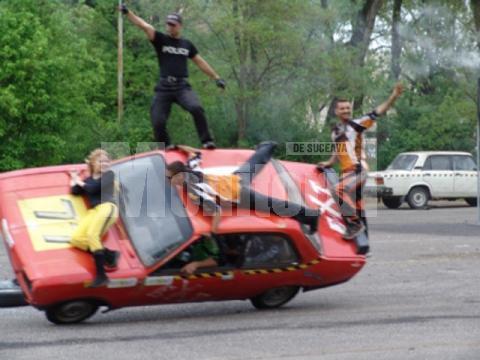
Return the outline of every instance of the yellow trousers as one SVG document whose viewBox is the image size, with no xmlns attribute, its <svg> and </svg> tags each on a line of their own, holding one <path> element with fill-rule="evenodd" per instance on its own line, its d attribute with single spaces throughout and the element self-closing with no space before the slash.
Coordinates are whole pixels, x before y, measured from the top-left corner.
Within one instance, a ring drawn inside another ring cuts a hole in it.
<svg viewBox="0 0 480 360">
<path fill-rule="evenodd" d="M 80 222 L 78 226 L 75 230 L 70 241 L 70 244 L 75 247 L 85 251 L 95 252 L 104 248 L 101 242 L 101 238 L 116 221 L 118 217 L 118 209 L 116 205 L 109 202 L 98 204 L 95 208 L 88 210 L 86 215 Z"/>
</svg>

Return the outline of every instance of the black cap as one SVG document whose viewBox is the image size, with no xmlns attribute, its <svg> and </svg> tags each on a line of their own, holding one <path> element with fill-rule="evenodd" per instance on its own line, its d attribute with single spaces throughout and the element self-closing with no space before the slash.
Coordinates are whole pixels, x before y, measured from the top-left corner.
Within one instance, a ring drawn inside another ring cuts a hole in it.
<svg viewBox="0 0 480 360">
<path fill-rule="evenodd" d="M 175 23 L 182 24 L 182 16 L 178 13 L 172 13 L 167 16 L 166 22 L 169 23 Z"/>
</svg>

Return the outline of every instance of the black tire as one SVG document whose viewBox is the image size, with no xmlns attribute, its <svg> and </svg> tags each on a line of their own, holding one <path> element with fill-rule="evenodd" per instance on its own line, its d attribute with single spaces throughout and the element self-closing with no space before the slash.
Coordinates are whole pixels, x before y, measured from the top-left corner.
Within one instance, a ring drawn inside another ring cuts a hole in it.
<svg viewBox="0 0 480 360">
<path fill-rule="evenodd" d="M 46 310 L 46 316 L 49 321 L 55 324 L 59 325 L 63 325 L 74 324 L 79 323 L 89 318 L 95 314 L 99 307 L 98 305 L 90 301 L 80 300 L 76 300 L 57 305 L 51 307 Z"/>
<path fill-rule="evenodd" d="M 471 206 L 477 206 L 477 198 L 465 198 L 465 201 Z"/>
<path fill-rule="evenodd" d="M 297 294 L 300 288 L 296 286 L 286 286 L 268 290 L 262 294 L 252 298 L 250 300 L 253 306 L 258 309 L 272 309 L 277 308 L 285 304 L 294 298 Z"/>
<path fill-rule="evenodd" d="M 412 209 L 419 209 L 426 208 L 429 200 L 430 196 L 428 189 L 423 187 L 415 187 L 410 190 L 410 191 L 407 197 L 407 202 Z"/>
<path fill-rule="evenodd" d="M 402 198 L 400 197 L 382 197 L 382 201 L 385 206 L 390 209 L 397 209 L 401 206 L 402 202 Z"/>
</svg>

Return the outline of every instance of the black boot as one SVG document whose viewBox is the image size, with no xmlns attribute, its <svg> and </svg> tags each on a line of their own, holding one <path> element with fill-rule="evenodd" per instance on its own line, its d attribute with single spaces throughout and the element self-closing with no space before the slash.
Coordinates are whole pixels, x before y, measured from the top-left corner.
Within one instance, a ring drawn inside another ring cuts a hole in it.
<svg viewBox="0 0 480 360">
<path fill-rule="evenodd" d="M 311 234 L 315 234 L 317 232 L 318 228 L 319 216 L 313 216 L 309 218 L 309 222 L 308 224 L 310 228 L 310 232 Z"/>
<path fill-rule="evenodd" d="M 357 219 L 353 220 L 346 220 L 347 227 L 347 231 L 343 237 L 344 239 L 349 240 L 353 239 L 356 237 L 365 230 L 365 226 L 364 225 L 360 220 L 358 217 Z"/>
<path fill-rule="evenodd" d="M 173 151 L 178 150 L 178 146 L 174 144 L 170 144 L 165 147 L 165 151 Z"/>
<path fill-rule="evenodd" d="M 207 141 L 202 144 L 203 149 L 212 150 L 216 149 L 216 144 L 212 141 Z"/>
<path fill-rule="evenodd" d="M 107 248 L 104 249 L 105 259 L 105 268 L 108 270 L 112 270 L 116 268 L 117 268 L 120 255 L 120 251 L 114 251 Z"/>
<path fill-rule="evenodd" d="M 96 288 L 107 285 L 109 281 L 108 277 L 106 276 L 104 268 L 105 262 L 105 255 L 103 250 L 101 250 L 94 252 L 93 255 L 95 261 L 96 271 L 96 276 L 94 280 L 88 287 L 91 288 Z"/>
<path fill-rule="evenodd" d="M 261 147 L 264 146 L 269 146 L 273 148 L 276 148 L 278 144 L 278 143 L 274 141 L 262 141 L 261 143 L 257 144 L 255 148 L 256 150 Z"/>
</svg>

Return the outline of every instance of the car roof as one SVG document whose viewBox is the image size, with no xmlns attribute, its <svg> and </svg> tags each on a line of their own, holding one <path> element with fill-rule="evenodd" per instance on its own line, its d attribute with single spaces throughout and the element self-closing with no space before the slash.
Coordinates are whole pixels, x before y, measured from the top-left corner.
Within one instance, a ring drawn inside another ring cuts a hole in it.
<svg viewBox="0 0 480 360">
<path fill-rule="evenodd" d="M 472 154 L 468 152 L 456 151 L 412 151 L 408 152 L 404 152 L 397 154 L 400 155 L 426 155 L 424 156 L 433 155 L 465 155 L 472 156 Z"/>
</svg>

